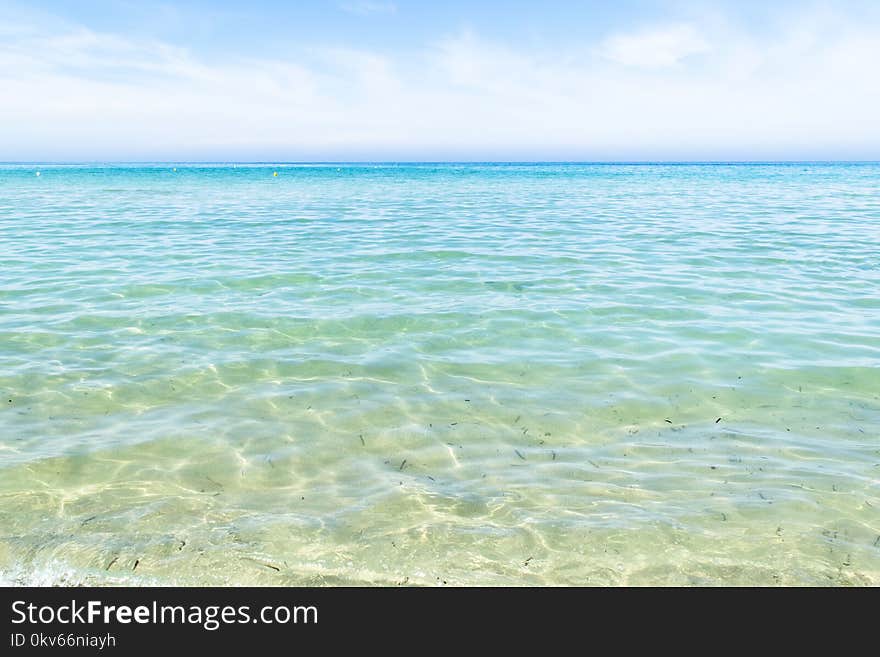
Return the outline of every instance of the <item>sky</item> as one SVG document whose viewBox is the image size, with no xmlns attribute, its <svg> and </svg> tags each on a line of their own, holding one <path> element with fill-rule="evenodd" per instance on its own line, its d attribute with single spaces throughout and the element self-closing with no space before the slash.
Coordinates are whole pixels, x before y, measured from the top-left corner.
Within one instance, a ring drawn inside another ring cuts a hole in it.
<svg viewBox="0 0 880 657">
<path fill-rule="evenodd" d="M 25 2 L 0 0 L 0 161 L 513 161 L 880 160 L 880 1 L 585 0 L 446 0 L 347 0 L 251 1 L 49 0 Z"/>
</svg>

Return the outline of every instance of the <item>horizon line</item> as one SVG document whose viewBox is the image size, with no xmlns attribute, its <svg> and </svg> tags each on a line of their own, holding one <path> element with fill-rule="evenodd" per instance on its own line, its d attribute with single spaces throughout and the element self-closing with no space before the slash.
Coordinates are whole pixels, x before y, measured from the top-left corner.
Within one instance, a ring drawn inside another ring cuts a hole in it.
<svg viewBox="0 0 880 657">
<path fill-rule="evenodd" d="M 473 165 L 744 165 L 815 164 L 880 164 L 880 159 L 790 159 L 750 160 L 744 159 L 694 160 L 442 160 L 235 160 L 170 160 L 0 160 L 0 166 L 41 166 L 98 165 L 270 165 L 278 166 L 329 165 L 439 165 L 444 164 Z"/>
</svg>

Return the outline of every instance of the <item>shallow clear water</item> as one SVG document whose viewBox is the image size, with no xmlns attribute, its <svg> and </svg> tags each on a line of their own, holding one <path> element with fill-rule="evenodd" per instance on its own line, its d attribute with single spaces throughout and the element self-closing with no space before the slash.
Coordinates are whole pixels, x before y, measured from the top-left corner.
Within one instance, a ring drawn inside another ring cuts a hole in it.
<svg viewBox="0 0 880 657">
<path fill-rule="evenodd" d="M 715 166 L 447 165 L 379 166 L 1 166 L 0 184 L 0 581 L 24 583 L 203 584 L 880 584 L 880 164 Z"/>
</svg>

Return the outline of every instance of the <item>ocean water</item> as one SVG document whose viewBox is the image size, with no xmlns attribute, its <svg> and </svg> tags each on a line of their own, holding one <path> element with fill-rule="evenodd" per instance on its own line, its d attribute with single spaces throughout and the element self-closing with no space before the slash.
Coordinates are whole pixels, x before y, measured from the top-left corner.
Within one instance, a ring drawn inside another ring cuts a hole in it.
<svg viewBox="0 0 880 657">
<path fill-rule="evenodd" d="M 879 585 L 880 566 L 880 164 L 689 165 L 422 165 L 208 166 L 3 165 L 0 177 L 0 582 L 25 584 L 490 585 Z"/>
</svg>

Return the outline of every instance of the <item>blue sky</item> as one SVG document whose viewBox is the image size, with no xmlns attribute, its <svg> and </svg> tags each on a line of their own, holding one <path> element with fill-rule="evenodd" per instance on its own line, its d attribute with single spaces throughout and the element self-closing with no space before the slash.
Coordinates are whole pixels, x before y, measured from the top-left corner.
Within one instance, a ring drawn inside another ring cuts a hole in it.
<svg viewBox="0 0 880 657">
<path fill-rule="evenodd" d="M 880 57 L 880 2 L 743 2 L 662 0 L 504 2 L 496 1 L 322 0 L 242 2 L 50 1 L 22 3 L 0 0 L 0 160 L 639 160 L 880 159 L 880 87 L 875 69 Z"/>
</svg>

